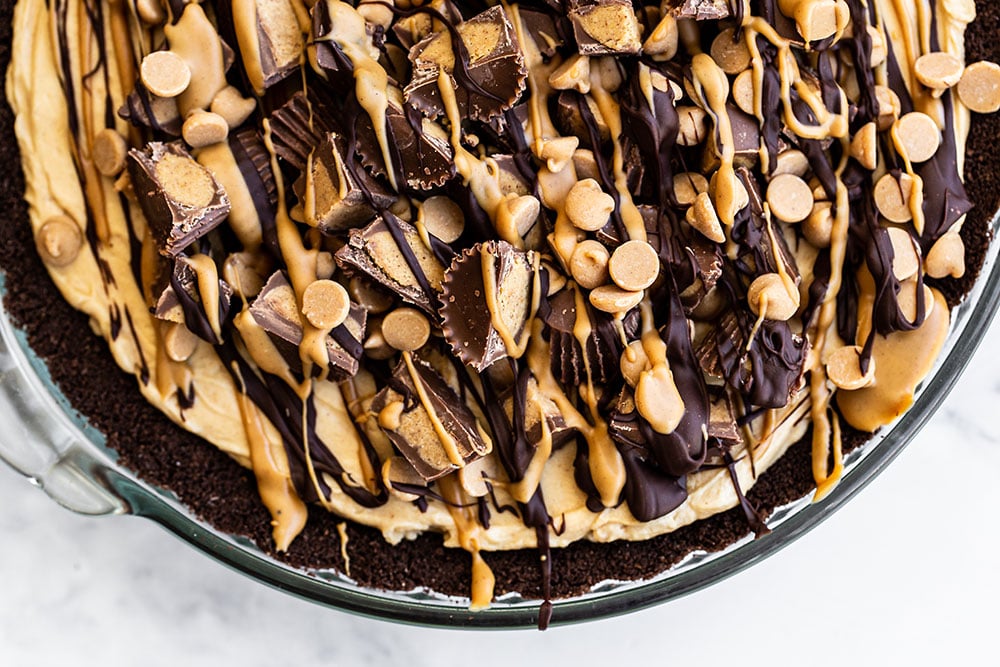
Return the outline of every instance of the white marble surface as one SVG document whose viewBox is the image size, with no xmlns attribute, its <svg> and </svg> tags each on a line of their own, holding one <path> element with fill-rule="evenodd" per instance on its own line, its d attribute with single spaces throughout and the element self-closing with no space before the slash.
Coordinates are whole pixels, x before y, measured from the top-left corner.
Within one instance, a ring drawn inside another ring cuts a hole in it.
<svg viewBox="0 0 1000 667">
<path fill-rule="evenodd" d="M 609 665 L 627 655 L 638 664 L 695 665 L 711 652 L 713 665 L 735 657 L 745 664 L 995 664 L 997 601 L 1000 597 L 1000 532 L 996 517 L 1000 491 L 1000 436 L 995 417 L 1000 406 L 1000 326 L 994 326 L 961 382 L 931 423 L 881 477 L 828 521 L 774 557 L 744 573 L 687 598 L 630 616 L 545 632 L 464 632 L 421 629 L 362 619 L 311 605 L 253 582 L 204 557 L 153 524 L 134 518 L 90 519 L 70 514 L 0 464 L 0 665 L 384 665 L 429 666 L 461 661 L 477 665 L 543 664 L 568 658 Z"/>
</svg>

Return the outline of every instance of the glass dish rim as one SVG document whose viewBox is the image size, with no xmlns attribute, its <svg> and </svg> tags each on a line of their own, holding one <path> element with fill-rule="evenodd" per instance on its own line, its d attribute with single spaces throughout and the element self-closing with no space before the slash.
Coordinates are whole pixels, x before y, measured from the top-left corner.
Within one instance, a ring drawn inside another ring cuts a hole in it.
<svg viewBox="0 0 1000 667">
<path fill-rule="evenodd" d="M 0 400 L 8 407 L 23 400 L 34 401 L 35 416 L 48 421 L 24 424 L 28 433 L 46 440 L 35 444 L 52 447 L 57 438 L 71 437 L 72 443 L 59 447 L 38 471 L 30 471 L 7 456 L 0 436 L 0 456 L 70 510 L 97 515 L 131 514 L 153 520 L 210 557 L 251 578 L 301 598 L 326 606 L 369 617 L 417 625 L 439 627 L 513 629 L 538 626 L 538 601 L 504 595 L 489 609 L 470 612 L 461 600 L 424 592 L 383 591 L 355 586 L 333 571 L 306 571 L 271 558 L 245 538 L 230 536 L 201 521 L 169 492 L 155 487 L 115 462 L 113 452 L 96 441 L 46 374 L 43 362 L 30 349 L 4 307 L 0 306 Z M 959 378 L 1000 305 L 1000 243 L 995 241 L 1000 222 L 999 211 L 988 225 L 993 238 L 974 288 L 953 312 L 952 332 L 932 372 L 920 387 L 913 405 L 904 415 L 849 456 L 845 474 L 839 485 L 821 502 L 811 503 L 812 493 L 777 510 L 768 522 L 773 532 L 758 539 L 745 538 L 717 553 L 693 555 L 656 577 L 645 581 L 610 582 L 580 596 L 554 600 L 553 626 L 600 619 L 640 610 L 687 595 L 738 573 L 777 552 L 821 523 L 874 479 L 894 459 L 928 421 Z M 33 415 L 14 412 L 15 419 L 28 419 Z M 0 277 L 0 295 L 7 289 L 4 277 Z"/>
</svg>

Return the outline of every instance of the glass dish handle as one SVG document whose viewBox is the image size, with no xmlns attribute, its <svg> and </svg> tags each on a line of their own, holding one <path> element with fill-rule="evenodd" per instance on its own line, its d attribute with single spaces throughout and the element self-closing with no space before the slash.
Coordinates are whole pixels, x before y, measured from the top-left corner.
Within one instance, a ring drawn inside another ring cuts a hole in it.
<svg viewBox="0 0 1000 667">
<path fill-rule="evenodd" d="M 0 400 L 0 458 L 43 490 L 60 505 L 81 514 L 94 515 L 122 514 L 128 511 L 128 505 L 101 483 L 107 466 L 95 454 L 93 444 L 87 440 L 65 414 L 63 407 L 56 402 L 32 368 L 16 339 L 14 331 L 5 316 L 0 318 L 0 395 L 6 400 Z"/>
</svg>

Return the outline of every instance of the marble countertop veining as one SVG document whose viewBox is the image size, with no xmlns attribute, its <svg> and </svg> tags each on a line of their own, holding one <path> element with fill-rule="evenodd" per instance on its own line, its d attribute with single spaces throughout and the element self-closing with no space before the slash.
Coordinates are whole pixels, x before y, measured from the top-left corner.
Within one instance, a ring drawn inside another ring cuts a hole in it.
<svg viewBox="0 0 1000 667">
<path fill-rule="evenodd" d="M 459 658 L 482 667 L 586 658 L 586 664 L 612 664 L 626 655 L 638 664 L 704 665 L 707 648 L 713 652 L 712 664 L 807 664 L 812 667 L 859 661 L 863 664 L 982 664 L 995 658 L 996 600 L 1000 598 L 1000 536 L 995 517 L 1000 494 L 1000 432 L 993 421 L 1000 405 L 1000 322 L 993 326 L 962 379 L 933 420 L 883 475 L 821 526 L 770 559 L 726 581 L 681 600 L 616 619 L 539 632 L 465 632 L 423 629 L 364 619 L 315 606 L 246 579 L 198 553 L 151 522 L 130 517 L 96 519 L 74 516 L 0 464 L 0 577 L 0 665 L 369 665 L 438 666 Z"/>
</svg>

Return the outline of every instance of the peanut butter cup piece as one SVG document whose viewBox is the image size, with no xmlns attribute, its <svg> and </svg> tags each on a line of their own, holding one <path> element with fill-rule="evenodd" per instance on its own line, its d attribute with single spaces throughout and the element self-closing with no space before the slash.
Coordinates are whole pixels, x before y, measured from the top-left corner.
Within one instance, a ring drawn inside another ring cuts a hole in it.
<svg viewBox="0 0 1000 667">
<path fill-rule="evenodd" d="M 445 268 L 432 252 L 424 244 L 418 231 L 414 227 L 387 212 L 363 229 L 352 229 L 347 244 L 338 251 L 335 256 L 337 263 L 350 272 L 363 274 L 371 280 L 432 315 L 436 315 L 439 294 L 445 275 Z"/>
<path fill-rule="evenodd" d="M 388 179 L 391 169 L 399 188 L 406 186 L 414 190 L 427 190 L 442 186 L 455 176 L 454 152 L 446 132 L 438 123 L 428 118 L 412 117 L 413 109 L 407 110 L 406 104 L 396 98 L 398 90 L 391 88 L 386 111 L 385 133 L 391 153 L 392 165 L 386 165 L 382 147 L 373 128 L 370 116 L 366 113 L 359 113 L 356 122 L 357 150 L 364 166 L 374 174 Z"/>
<path fill-rule="evenodd" d="M 521 339 L 531 313 L 537 261 L 536 253 L 520 251 L 506 241 L 489 241 L 474 246 L 455 258 L 445 275 L 440 311 L 444 335 L 455 355 L 465 363 L 480 371 L 508 355 Z"/>
<path fill-rule="evenodd" d="M 708 21 L 725 19 L 731 15 L 729 0 L 666 0 L 663 4 L 664 9 L 677 19 L 692 19 L 698 21 Z"/>
<path fill-rule="evenodd" d="M 389 208 L 396 198 L 376 179 L 365 179 L 364 187 L 359 183 L 357 170 L 353 172 L 347 167 L 354 161 L 347 153 L 346 141 L 338 133 L 327 133 L 313 153 L 311 163 L 292 187 L 298 197 L 301 214 L 306 222 L 326 233 L 332 234 L 365 225 L 375 217 L 376 211 L 372 205 L 372 201 L 381 208 Z"/>
<path fill-rule="evenodd" d="M 641 30 L 631 2 L 627 0 L 570 0 L 568 14 L 573 26 L 573 31 L 579 53 L 588 56 L 637 54 L 642 47 Z"/>
<path fill-rule="evenodd" d="M 238 4 L 239 10 L 235 7 L 231 10 L 233 27 L 239 46 L 247 78 L 257 94 L 262 95 L 269 88 L 298 70 L 305 47 L 302 31 L 291 0 L 250 0 Z"/>
<path fill-rule="evenodd" d="M 295 293 L 283 272 L 279 271 L 272 275 L 249 309 L 255 321 L 268 335 L 291 370 L 296 373 L 303 373 L 303 367 L 299 349 L 303 336 L 304 321 Z M 329 364 L 329 376 L 336 381 L 356 375 L 363 351 L 362 344 L 368 311 L 351 302 L 347 317 L 342 323 L 332 329 L 326 339 L 326 348 Z M 321 375 L 321 368 L 313 368 L 313 375 Z"/>
<path fill-rule="evenodd" d="M 228 196 L 209 171 L 201 165 L 184 149 L 176 144 L 152 142 L 143 149 L 132 149 L 129 153 L 128 167 L 135 191 L 161 255 L 173 257 L 223 222 L 230 211 L 230 202 Z"/>
<path fill-rule="evenodd" d="M 496 6 L 456 26 L 456 32 L 462 44 L 454 44 L 452 34 L 446 31 L 432 33 L 411 48 L 409 56 L 413 69 L 412 79 L 405 88 L 405 100 L 430 117 L 434 118 L 446 112 L 439 88 L 439 73 L 443 70 L 452 86 L 460 116 L 487 122 L 512 107 L 526 86 L 527 69 L 514 27 L 502 6 Z"/>
<path fill-rule="evenodd" d="M 493 444 L 484 440 L 481 434 L 487 432 L 478 425 L 474 415 L 458 395 L 429 364 L 416 357 L 404 357 L 395 368 L 391 382 L 376 395 L 371 404 L 371 411 L 379 416 L 379 425 L 399 452 L 427 482 L 440 478 L 489 453 Z"/>
<path fill-rule="evenodd" d="M 223 343 L 212 326 L 213 319 L 217 320 L 220 325 L 226 322 L 231 308 L 233 289 L 223 278 L 218 279 L 214 303 L 207 301 L 207 296 L 202 296 L 200 283 L 195 264 L 185 256 L 180 256 L 173 263 L 168 282 L 156 302 L 153 313 L 156 318 L 170 322 L 185 324 L 187 329 L 200 338 L 214 345 Z M 208 308 L 213 308 L 214 319 L 209 316 Z"/>
</svg>

